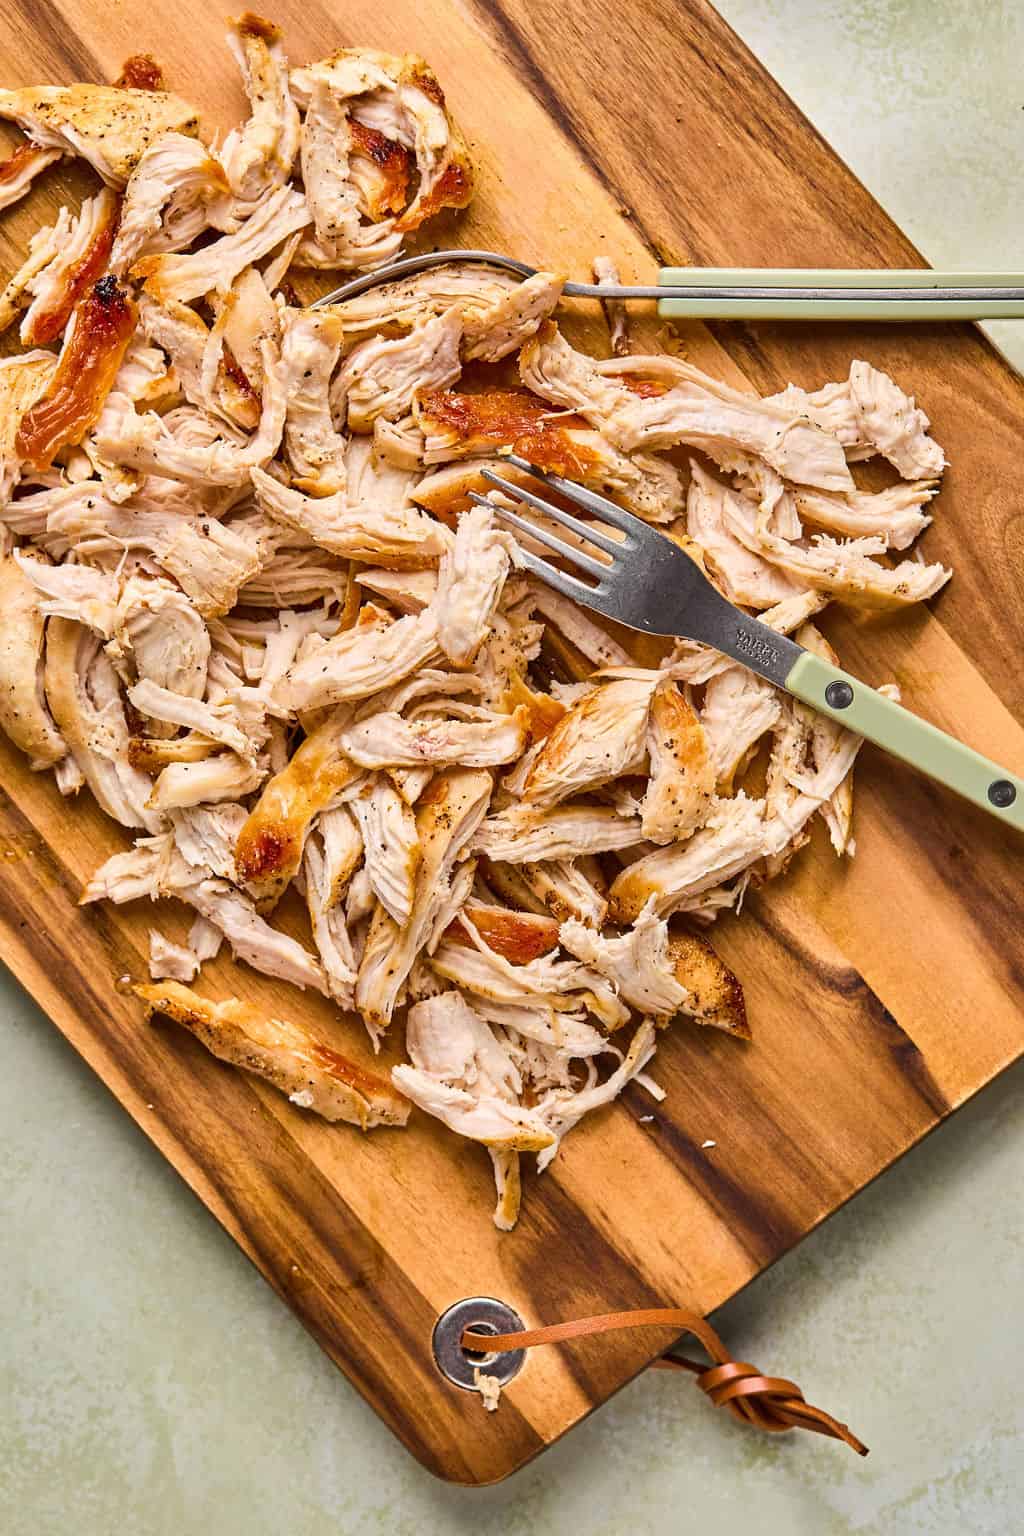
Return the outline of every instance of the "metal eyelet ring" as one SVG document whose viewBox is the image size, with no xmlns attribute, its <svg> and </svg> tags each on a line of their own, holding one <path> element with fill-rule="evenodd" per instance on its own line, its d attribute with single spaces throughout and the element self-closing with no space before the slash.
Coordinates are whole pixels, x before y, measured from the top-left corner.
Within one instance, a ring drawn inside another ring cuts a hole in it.
<svg viewBox="0 0 1024 1536">
<path fill-rule="evenodd" d="M 477 1390 L 473 1372 L 478 1369 L 495 1378 L 503 1387 L 518 1374 L 525 1360 L 525 1351 L 521 1349 L 479 1356 L 466 1351 L 460 1342 L 464 1332 L 471 1327 L 476 1332 L 497 1334 L 521 1331 L 525 1325 L 517 1313 L 503 1302 L 488 1297 L 471 1297 L 458 1301 L 439 1316 L 433 1330 L 432 1345 L 436 1365 L 449 1382 L 465 1390 Z"/>
<path fill-rule="evenodd" d="M 992 782 L 988 788 L 988 797 L 991 803 L 998 808 L 1004 809 L 1010 807 L 1015 801 L 1017 792 L 1014 784 L 1010 780 L 1001 779 Z"/>
<path fill-rule="evenodd" d="M 846 709 L 852 704 L 854 696 L 853 689 L 850 684 L 844 681 L 835 681 L 827 685 L 825 692 L 826 703 L 833 709 Z"/>
</svg>

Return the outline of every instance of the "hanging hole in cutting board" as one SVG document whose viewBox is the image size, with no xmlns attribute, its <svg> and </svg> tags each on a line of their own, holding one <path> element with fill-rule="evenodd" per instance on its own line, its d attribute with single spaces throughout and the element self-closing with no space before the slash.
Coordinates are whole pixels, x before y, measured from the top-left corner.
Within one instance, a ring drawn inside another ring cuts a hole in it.
<svg viewBox="0 0 1024 1536">
<path fill-rule="evenodd" d="M 460 1341 L 466 1329 L 495 1334 L 520 1331 L 525 1327 L 518 1314 L 505 1303 L 489 1297 L 471 1297 L 459 1300 L 438 1317 L 433 1331 L 432 1342 L 434 1358 L 439 1370 L 449 1382 L 465 1390 L 478 1391 L 474 1372 L 481 1369 L 497 1379 L 500 1385 L 505 1385 L 519 1373 L 525 1361 L 525 1350 L 515 1350 L 489 1354 L 464 1349 Z"/>
</svg>

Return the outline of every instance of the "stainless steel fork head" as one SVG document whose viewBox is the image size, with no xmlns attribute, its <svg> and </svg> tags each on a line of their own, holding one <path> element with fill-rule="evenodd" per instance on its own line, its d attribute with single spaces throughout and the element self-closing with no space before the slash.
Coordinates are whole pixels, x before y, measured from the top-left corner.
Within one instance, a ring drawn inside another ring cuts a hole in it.
<svg viewBox="0 0 1024 1536">
<path fill-rule="evenodd" d="M 551 501 L 486 469 L 483 478 L 518 503 L 524 503 L 594 548 L 593 555 L 522 516 L 519 512 L 473 492 L 471 498 L 522 534 L 546 546 L 567 565 L 582 573 L 586 580 L 558 568 L 528 549 L 519 551 L 523 566 L 545 583 L 582 605 L 641 633 L 682 637 L 712 645 L 781 686 L 801 651 L 796 644 L 735 607 L 720 594 L 697 564 L 672 540 L 601 495 L 561 476 L 548 474 L 516 455 L 507 455 L 508 462 L 593 516 L 597 524 L 585 522 Z"/>
</svg>

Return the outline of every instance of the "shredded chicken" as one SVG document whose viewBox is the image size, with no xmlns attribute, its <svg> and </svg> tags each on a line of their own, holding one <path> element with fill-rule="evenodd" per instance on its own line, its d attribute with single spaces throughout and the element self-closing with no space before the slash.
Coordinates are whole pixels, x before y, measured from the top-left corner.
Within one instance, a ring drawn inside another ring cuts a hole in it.
<svg viewBox="0 0 1024 1536">
<path fill-rule="evenodd" d="M 44 620 L 37 600 L 35 587 L 14 556 L 0 558 L 0 605 L 5 619 L 0 634 L 0 725 L 13 743 L 29 757 L 31 767 L 38 771 L 54 765 L 66 756 L 68 748 L 50 713 L 43 687 Z"/>
<path fill-rule="evenodd" d="M 232 129 L 219 151 L 233 193 L 244 204 L 251 204 L 289 178 L 299 148 L 300 128 L 299 113 L 290 93 L 288 64 L 284 54 L 280 29 L 251 12 L 246 12 L 229 26 L 228 43 L 240 68 L 251 109 L 250 119 L 239 129 Z"/>
<path fill-rule="evenodd" d="M 148 253 L 153 242 L 174 214 L 197 208 L 205 223 L 204 207 L 229 191 L 224 168 L 198 140 L 178 132 L 169 131 L 153 142 L 140 158 L 128 181 L 109 258 L 109 269 L 122 278 L 138 257 Z"/>
<path fill-rule="evenodd" d="M 901 608 L 937 593 L 950 573 L 911 550 L 930 522 L 945 460 L 922 409 L 892 378 L 857 359 L 841 381 L 758 397 L 672 356 L 630 353 L 622 305 L 607 301 L 611 357 L 575 351 L 556 325 L 564 278 L 455 260 L 330 306 L 306 307 L 287 281 L 292 267 L 363 271 L 393 262 L 406 237 L 440 209 L 462 209 L 473 191 L 468 151 L 435 76 L 419 57 L 348 47 L 293 69 L 277 25 L 248 11 L 228 25 L 249 113 L 219 141 L 199 136 L 196 111 L 166 91 L 152 60 L 131 60 L 120 83 L 0 90 L 0 110 L 31 137 L 0 170 L 0 209 L 59 158 L 85 160 L 106 184 L 38 229 L 0 297 L 0 327 L 19 326 L 26 352 L 0 361 L 0 727 L 37 772 L 51 769 L 72 837 L 75 794 L 89 795 L 128 835 L 86 884 L 83 902 L 159 902 L 136 991 L 148 1009 L 182 1023 L 221 1061 L 256 1075 L 328 1121 L 402 1126 L 413 1105 L 467 1142 L 496 1191 L 495 1225 L 512 1229 L 523 1197 L 522 1158 L 546 1168 L 571 1127 L 631 1089 L 664 1096 L 645 1072 L 663 1030 L 680 1020 L 750 1039 L 742 982 L 697 929 L 785 870 L 815 830 L 841 856 L 854 853 L 853 767 L 861 740 L 705 644 L 660 642 L 607 623 L 523 569 L 557 526 L 521 499 L 531 482 L 510 453 L 610 498 L 676 540 L 727 598 L 827 661 L 837 659 L 813 620 L 833 599 L 860 608 Z M 204 967 L 224 946 L 239 996 L 215 1003 L 201 996 Z M 243 1002 L 246 966 L 278 982 L 284 1019 Z M 360 1028 L 393 1054 L 379 1077 L 339 1052 Z M 310 992 L 325 1025 L 289 1022 L 289 987 Z M 856 481 L 851 466 L 878 455 L 892 467 L 884 490 Z M 530 529 L 506 533 L 500 511 L 518 511 Z M 612 263 L 596 259 L 598 283 L 618 281 Z"/>
<path fill-rule="evenodd" d="M 0 90 L 0 117 L 16 122 L 37 146 L 84 158 L 111 187 L 123 187 L 148 147 L 168 130 L 193 136 L 198 130 L 199 116 L 192 106 L 170 93 L 87 84 L 45 86 Z"/>
<path fill-rule="evenodd" d="M 370 432 L 377 417 L 397 420 L 409 410 L 416 396 L 424 390 L 441 389 L 454 382 L 461 372 L 460 346 L 463 330 L 462 316 L 455 308 L 436 317 L 419 322 L 404 336 L 393 339 L 370 338 L 358 344 L 349 354 L 338 373 L 333 391 L 337 410 L 344 408 L 349 429 L 354 432 Z"/>
<path fill-rule="evenodd" d="M 322 497 L 345 491 L 345 439 L 334 429 L 329 400 L 329 384 L 340 350 L 343 331 L 339 320 L 328 313 L 294 309 L 285 313 L 281 356 L 287 370 L 286 383 L 288 399 L 284 438 L 286 454 L 297 489 Z"/>
<path fill-rule="evenodd" d="M 305 200 L 295 188 L 283 185 L 263 198 L 235 232 L 224 235 L 196 253 L 146 255 L 131 268 L 132 277 L 145 279 L 146 290 L 159 300 L 175 299 L 187 303 L 213 290 L 226 291 L 243 270 L 271 252 L 290 236 L 307 226 L 310 216 Z"/>
<path fill-rule="evenodd" d="M 26 194 L 37 176 L 50 166 L 62 158 L 62 151 L 58 148 L 42 148 L 30 142 L 19 145 L 0 166 L 0 210 L 10 207 Z"/>
<path fill-rule="evenodd" d="M 103 274 L 107 266 L 120 210 L 120 200 L 110 189 L 104 188 L 94 197 L 85 199 L 76 217 L 71 220 L 66 239 L 62 241 L 49 262 L 26 283 L 25 292 L 32 298 L 20 326 L 20 340 L 27 345 L 41 345 L 51 342 L 63 333 L 76 304 Z"/>
<path fill-rule="evenodd" d="M 253 1006 L 234 998 L 216 1004 L 177 982 L 166 982 L 138 985 L 134 989 L 151 1014 L 160 1014 L 189 1029 L 214 1056 L 266 1079 L 299 1106 L 332 1121 L 346 1121 L 366 1130 L 377 1125 L 405 1125 L 409 1111 L 408 1100 L 393 1090 L 385 1080 L 365 1070 L 294 1023 L 275 1017 L 266 1018 Z"/>
</svg>

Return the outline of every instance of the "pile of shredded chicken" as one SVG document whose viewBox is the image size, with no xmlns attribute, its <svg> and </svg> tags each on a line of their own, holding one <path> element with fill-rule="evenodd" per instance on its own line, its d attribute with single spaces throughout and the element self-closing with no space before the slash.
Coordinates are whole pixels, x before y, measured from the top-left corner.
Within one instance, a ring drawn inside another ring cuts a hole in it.
<svg viewBox="0 0 1024 1536">
<path fill-rule="evenodd" d="M 354 271 L 391 262 L 408 231 L 471 196 L 472 168 L 435 76 L 422 60 L 354 48 L 290 69 L 276 27 L 247 13 L 229 30 L 252 115 L 218 144 L 202 138 L 198 114 L 142 59 L 118 84 L 0 90 L 0 111 L 28 135 L 0 176 L 0 201 L 10 203 L 61 156 L 87 160 L 103 185 L 35 235 L 0 304 L 27 349 L 1 363 L 0 725 L 68 798 L 85 789 L 135 840 L 95 872 L 83 900 L 183 902 L 195 916 L 185 945 L 152 928 L 147 1007 L 188 1027 L 217 1057 L 265 1078 L 307 1111 L 364 1128 L 405 1123 L 412 1104 L 491 1154 L 502 1229 L 517 1220 L 522 1153 L 546 1168 L 567 1131 L 634 1081 L 659 1098 L 647 1072 L 661 1029 L 678 1017 L 748 1038 L 741 985 L 699 929 L 787 865 L 821 817 L 837 854 L 853 853 L 851 772 L 860 741 L 711 649 L 681 641 L 655 663 L 520 570 L 520 544 L 468 496 L 509 449 L 605 493 L 685 546 L 729 598 L 818 653 L 832 654 L 813 621 L 830 600 L 879 610 L 929 599 L 950 573 L 905 553 L 925 527 L 944 460 L 922 411 L 888 376 L 857 360 L 841 382 L 762 398 L 729 387 L 672 355 L 631 355 L 621 312 L 612 311 L 613 355 L 602 361 L 572 349 L 553 321 L 562 281 L 455 263 L 323 309 L 303 307 L 291 285 L 308 268 Z M 387 1075 L 365 1071 L 288 1015 L 269 1017 L 239 999 L 211 1002 L 192 986 L 225 939 L 237 962 L 334 1002 L 339 1044 L 360 1016 L 375 1046 L 397 1035 L 405 1059 Z M 292 887 L 309 909 L 305 943 L 274 926 L 274 909 Z M 887 489 L 859 489 L 849 466 L 878 456 L 894 468 Z"/>
</svg>

